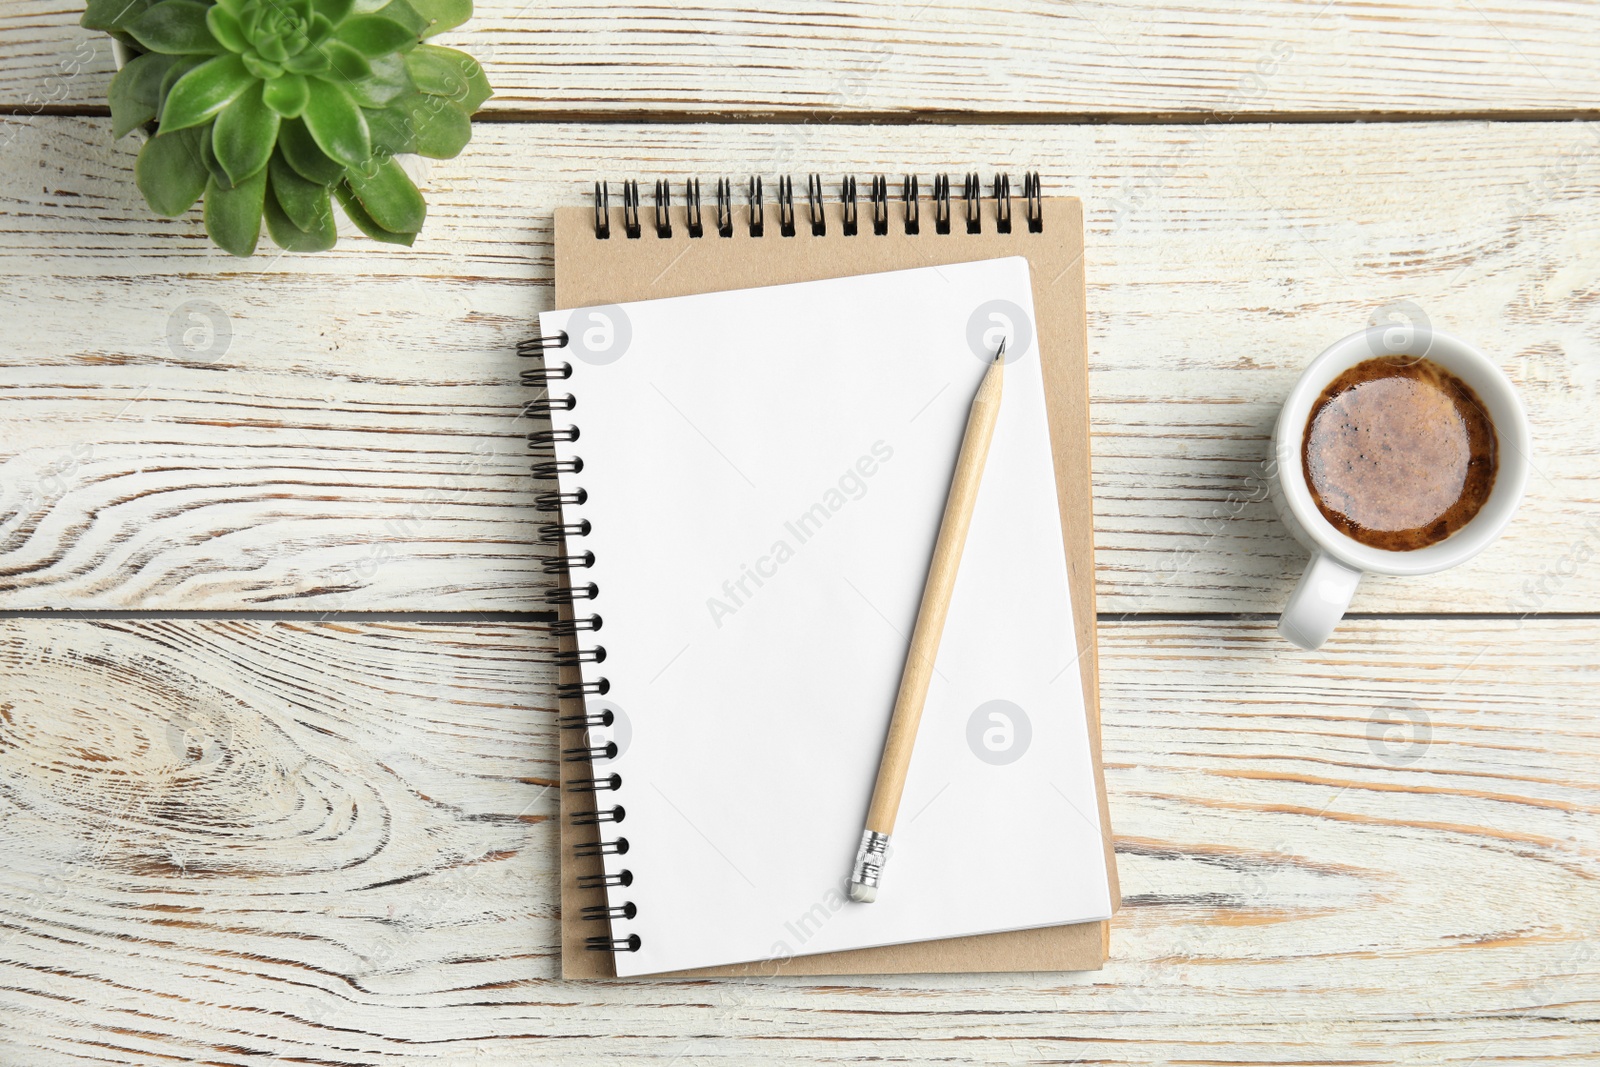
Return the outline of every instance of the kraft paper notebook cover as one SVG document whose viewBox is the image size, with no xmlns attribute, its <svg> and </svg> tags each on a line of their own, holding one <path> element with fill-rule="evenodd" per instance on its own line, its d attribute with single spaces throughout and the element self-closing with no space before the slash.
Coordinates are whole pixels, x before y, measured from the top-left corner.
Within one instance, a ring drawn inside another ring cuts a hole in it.
<svg viewBox="0 0 1600 1067">
<path fill-rule="evenodd" d="M 671 236 L 660 235 L 648 210 L 635 238 L 626 237 L 629 219 L 622 210 L 610 211 L 612 239 L 597 241 L 595 215 L 585 208 L 557 212 L 556 306 L 588 306 L 1023 255 L 1030 263 L 1063 540 L 1069 574 L 1085 712 L 1089 723 L 1101 827 L 1110 827 L 1099 773 L 1083 291 L 1081 208 L 1076 200 L 1035 200 L 1026 210 L 1020 197 L 1012 233 L 995 232 L 995 200 L 982 201 L 981 233 L 967 233 L 964 215 L 954 213 L 949 232 L 939 233 L 933 205 L 922 202 L 919 234 L 904 233 L 902 205 L 887 210 L 887 233 L 874 233 L 873 218 L 863 211 L 857 235 L 846 235 L 844 206 L 827 203 L 823 234 L 815 234 L 803 207 L 791 236 L 782 236 L 780 211 L 768 204 L 763 236 L 750 236 L 743 204 L 733 212 L 733 237 L 719 237 L 710 211 L 700 237 L 692 236 L 682 208 L 674 212 Z M 1107 949 L 1106 922 L 1095 922 L 792 957 L 787 960 L 700 969 L 692 974 L 817 974 L 1090 969 L 1102 965 Z M 604 977 L 613 974 L 611 954 L 584 950 L 595 925 L 581 919 L 583 908 L 605 907 L 604 889 L 579 889 L 579 877 L 600 871 L 599 858 L 573 859 L 573 848 L 596 837 L 595 827 L 572 826 L 570 783 L 593 774 L 588 764 L 562 763 L 563 974 L 570 977 Z M 1117 899 L 1109 832 L 1102 835 L 1113 902 Z M 563 701 L 563 716 L 580 712 L 580 700 Z M 577 681 L 580 672 L 564 667 L 562 681 Z M 564 652 L 576 649 L 575 637 L 562 639 Z"/>
</svg>

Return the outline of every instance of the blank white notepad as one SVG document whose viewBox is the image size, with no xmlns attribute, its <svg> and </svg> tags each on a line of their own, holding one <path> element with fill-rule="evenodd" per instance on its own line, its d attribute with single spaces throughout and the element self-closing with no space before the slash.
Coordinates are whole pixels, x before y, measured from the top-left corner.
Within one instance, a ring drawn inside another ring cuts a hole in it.
<svg viewBox="0 0 1600 1067">
<path fill-rule="evenodd" d="M 619 776 L 618 788 L 595 793 L 603 832 L 612 936 L 637 947 L 616 955 L 619 976 L 1108 918 L 1112 907 L 1075 643 L 1026 259 L 1006 259 L 542 314 L 541 333 L 569 338 L 546 359 L 573 368 L 551 391 L 556 452 L 567 529 L 579 621 L 598 617 L 599 628 L 578 633 L 580 648 L 604 660 L 583 665 L 591 717 L 589 744 L 616 754 L 596 761 L 596 776 Z M 851 904 L 844 895 L 970 400 L 1002 335 L 1008 355 L 1003 399 L 877 903 Z"/>
</svg>

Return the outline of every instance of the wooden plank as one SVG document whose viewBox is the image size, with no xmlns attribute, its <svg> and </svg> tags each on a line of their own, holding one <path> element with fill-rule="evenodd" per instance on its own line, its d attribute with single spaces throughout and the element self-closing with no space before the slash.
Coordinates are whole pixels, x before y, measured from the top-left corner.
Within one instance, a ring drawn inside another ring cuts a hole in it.
<svg viewBox="0 0 1600 1067">
<path fill-rule="evenodd" d="M 131 184 L 132 149 L 109 143 L 104 120 L 36 117 L 0 161 L 0 264 L 12 331 L 0 360 L 0 607 L 524 610 L 543 606 L 512 344 L 550 299 L 550 208 L 581 201 L 593 177 L 872 172 L 1042 167 L 1049 190 L 1086 200 L 1099 601 L 1103 611 L 1277 611 L 1304 559 L 1264 501 L 1263 458 L 1277 404 L 1304 363 L 1388 304 L 1417 302 L 1435 324 L 1477 341 L 1508 369 L 1532 412 L 1537 472 L 1523 510 L 1500 543 L 1471 564 L 1427 579 L 1369 579 L 1355 611 L 1592 611 L 1600 593 L 1600 505 L 1592 475 L 1600 447 L 1600 310 L 1590 281 L 1600 263 L 1600 235 L 1588 206 L 1600 195 L 1600 125 L 1566 123 L 934 128 L 489 125 L 466 157 L 434 166 L 426 182 L 433 217 L 412 252 L 348 236 L 332 254 L 235 260 L 207 245 L 198 218 L 153 219 Z M 206 332 L 208 314 L 226 317 L 226 349 Z"/>
<path fill-rule="evenodd" d="M 1086 974 L 589 983 L 558 981 L 550 639 L 533 625 L 146 620 L 0 622 L 0 844 L 0 1059 L 30 1064 L 289 1061 L 329 1064 L 511 1063 L 992 1062 L 1553 1063 L 1600 1056 L 1596 806 L 1600 678 L 1593 620 L 1358 620 L 1336 649 L 1290 652 L 1263 623 L 1134 622 L 1104 627 L 1105 756 L 1125 891 L 1106 971 Z"/>
<path fill-rule="evenodd" d="M 528 4 L 521 0 L 480 0 L 472 27 L 440 38 L 481 58 L 498 93 L 485 110 L 506 115 L 582 116 L 863 115 L 1041 115 L 1425 113 L 1469 111 L 1513 114 L 1542 109 L 1593 110 L 1600 81 L 1584 45 L 1592 28 L 1587 6 L 1573 2 L 1440 4 L 1426 0 L 1387 0 L 1381 3 L 1184 0 L 1171 4 L 1102 0 L 975 5 L 949 0 L 905 4 L 844 0 L 763 8 L 725 0 L 686 7 L 609 5 L 596 0 Z M 0 18 L 0 105 L 19 107 L 103 105 L 111 64 L 108 41 L 76 26 L 82 4 L 50 0 L 10 0 Z"/>
</svg>

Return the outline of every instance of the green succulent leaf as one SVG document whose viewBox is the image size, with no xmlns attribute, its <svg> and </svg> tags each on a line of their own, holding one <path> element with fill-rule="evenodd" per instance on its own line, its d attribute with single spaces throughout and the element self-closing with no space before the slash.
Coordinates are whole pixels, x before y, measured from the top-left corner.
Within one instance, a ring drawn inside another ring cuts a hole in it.
<svg viewBox="0 0 1600 1067">
<path fill-rule="evenodd" d="M 135 57 L 113 77 L 108 93 L 112 113 L 114 138 L 120 138 L 155 117 L 160 99 L 160 88 L 163 77 L 180 58 L 156 53 L 146 53 Z"/>
<path fill-rule="evenodd" d="M 194 0 L 162 0 L 146 10 L 127 25 L 126 31 L 148 51 L 177 55 L 188 54 L 218 54 L 227 50 L 212 34 L 207 25 L 206 6 Z"/>
<path fill-rule="evenodd" d="M 446 97 L 463 105 L 469 113 L 475 111 L 493 93 L 479 63 L 466 53 L 453 49 L 424 44 L 406 54 L 406 64 L 413 81 L 420 91 L 433 95 Z"/>
<path fill-rule="evenodd" d="M 402 55 L 391 54 L 370 60 L 371 74 L 367 77 L 346 86 L 356 103 L 364 108 L 383 108 L 402 94 L 414 88 Z"/>
<path fill-rule="evenodd" d="M 285 74 L 284 67 L 280 64 L 265 60 L 253 53 L 242 55 L 243 61 L 246 68 L 252 76 L 263 81 L 271 81 Z"/>
<path fill-rule="evenodd" d="M 331 70 L 318 76 L 326 80 L 338 82 L 342 85 L 355 82 L 371 76 L 371 67 L 365 56 L 350 46 L 336 39 L 331 40 L 320 46 L 320 50 L 328 59 Z"/>
<path fill-rule="evenodd" d="M 419 39 L 429 27 L 429 20 L 421 14 L 410 0 L 391 0 L 386 4 L 378 5 L 378 10 L 373 13 L 403 26 Z"/>
<path fill-rule="evenodd" d="M 326 187 L 342 181 L 344 168 L 325 154 L 301 119 L 287 120 L 280 124 L 278 144 L 283 153 L 285 159 L 296 172 L 309 181 Z"/>
<path fill-rule="evenodd" d="M 411 152 L 438 160 L 449 160 L 459 155 L 472 137 L 472 120 L 465 110 L 442 96 L 429 96 L 425 93 L 410 93 L 379 112 L 371 112 L 370 117 L 379 117 L 374 126 L 379 125 L 404 147 L 383 146 L 391 152 Z M 379 134 L 373 134 L 375 144 Z"/>
<path fill-rule="evenodd" d="M 313 230 L 319 227 L 322 213 L 331 211 L 329 186 L 306 179 L 295 170 L 281 152 L 276 152 L 269 164 L 269 184 L 271 195 L 282 208 L 296 227 L 302 230 Z"/>
<path fill-rule="evenodd" d="M 456 157 L 471 139 L 471 123 L 469 115 L 458 105 L 445 98 L 413 92 L 398 99 L 391 106 L 367 113 L 375 150 L 391 153 L 414 152 L 431 158 L 446 159 Z"/>
<path fill-rule="evenodd" d="M 203 126 L 195 128 L 199 131 L 198 141 L 202 162 L 206 169 L 211 180 L 226 188 L 230 188 L 233 184 L 214 154 L 212 135 L 213 124 L 209 123 Z"/>
<path fill-rule="evenodd" d="M 238 55 L 228 53 L 203 62 L 178 79 L 167 96 L 160 116 L 161 132 L 170 132 L 197 125 L 214 117 L 247 89 L 259 82 L 251 76 Z M 170 3 L 182 0 L 165 0 Z"/>
<path fill-rule="evenodd" d="M 135 170 L 139 186 L 154 211 L 176 217 L 203 196 L 206 231 L 219 246 L 238 256 L 250 256 L 259 243 L 263 223 L 278 246 L 298 252 L 332 248 L 337 238 L 331 199 L 337 198 L 357 228 L 378 241 L 411 246 L 426 220 L 426 203 L 393 154 L 410 151 L 436 158 L 455 157 L 471 139 L 471 116 L 493 93 L 482 67 L 466 53 L 423 43 L 423 39 L 459 25 L 472 15 L 471 0 L 85 0 L 84 27 L 105 30 L 144 50 L 116 75 L 109 90 L 115 134 L 120 137 L 155 117 L 159 131 L 142 147 Z"/>
<path fill-rule="evenodd" d="M 248 50 L 250 44 L 237 18 L 224 7 L 214 5 L 205 12 L 206 23 L 214 38 L 230 51 L 242 54 Z"/>
<path fill-rule="evenodd" d="M 334 83 L 319 81 L 313 88 L 301 119 L 325 155 L 346 167 L 357 167 L 372 155 L 370 133 L 364 114 L 342 87 Z"/>
<path fill-rule="evenodd" d="M 211 57 L 203 56 L 184 56 L 176 58 L 163 77 L 158 92 L 158 119 L 166 100 L 177 81 L 189 72 L 207 61 Z"/>
<path fill-rule="evenodd" d="M 452 53 L 469 87 L 466 97 L 461 101 L 469 115 L 476 112 L 493 94 L 493 90 L 480 63 L 473 57 L 459 50 L 441 49 Z"/>
<path fill-rule="evenodd" d="M 435 159 L 450 159 L 458 155 L 470 141 L 472 132 L 471 116 L 456 105 L 451 105 L 430 115 L 428 121 L 419 128 L 415 150 L 418 154 Z"/>
<path fill-rule="evenodd" d="M 466 83 L 459 66 L 451 61 L 450 50 L 430 45 L 420 45 L 405 56 L 408 70 L 418 90 L 428 94 L 448 97 L 465 96 Z"/>
<path fill-rule="evenodd" d="M 393 158 L 375 158 L 362 167 L 347 170 L 347 182 L 369 216 L 381 227 L 392 232 L 419 232 L 426 217 L 426 205 L 422 196 L 400 165 Z"/>
<path fill-rule="evenodd" d="M 267 165 L 277 138 L 281 116 L 264 103 L 262 83 L 256 83 L 240 95 L 217 116 L 212 131 L 212 145 L 215 156 L 233 184 L 237 185 Z"/>
<path fill-rule="evenodd" d="M 85 11 L 79 22 L 83 28 L 106 32 L 127 32 L 128 26 L 151 6 L 154 0 L 87 0 Z"/>
<path fill-rule="evenodd" d="M 311 6 L 313 11 L 326 17 L 330 22 L 336 26 L 349 16 L 354 5 L 354 0 L 312 0 Z"/>
<path fill-rule="evenodd" d="M 337 232 L 327 191 L 322 191 L 323 213 L 311 228 L 299 227 L 289 216 L 269 188 L 265 201 L 265 219 L 268 231 L 273 240 L 279 247 L 289 251 L 302 252 L 325 251 L 333 247 L 337 240 Z"/>
<path fill-rule="evenodd" d="M 472 0 L 411 0 L 412 6 L 430 23 L 422 36 L 430 37 L 454 28 L 467 21 L 472 13 Z"/>
<path fill-rule="evenodd" d="M 271 109 L 284 118 L 297 118 L 303 111 L 309 98 L 309 84 L 304 76 L 295 74 L 286 73 L 264 84 L 263 99 Z"/>
<path fill-rule="evenodd" d="M 337 26 L 336 39 L 350 46 L 365 56 L 376 57 L 387 55 L 419 40 L 418 33 L 395 21 L 380 15 L 358 15 L 347 19 Z"/>
<path fill-rule="evenodd" d="M 267 174 L 264 168 L 254 175 L 231 188 L 226 188 L 213 179 L 207 183 L 204 200 L 204 219 L 207 233 L 217 245 L 236 256 L 247 257 L 253 253 L 258 242 L 264 209 Z"/>
<path fill-rule="evenodd" d="M 283 64 L 300 49 L 291 50 L 290 43 L 281 37 L 263 35 L 258 32 L 254 39 L 254 51 L 252 57 L 263 63 L 275 66 Z"/>
<path fill-rule="evenodd" d="M 333 22 L 326 17 L 319 14 L 313 14 L 310 19 L 310 27 L 305 39 L 305 48 L 310 49 L 320 48 L 332 38 L 334 27 Z"/>
<path fill-rule="evenodd" d="M 331 69 L 331 64 L 325 52 L 319 49 L 306 49 L 284 60 L 282 64 L 285 69 L 291 72 L 309 75 L 323 75 Z"/>
<path fill-rule="evenodd" d="M 152 210 L 162 216 L 177 217 L 188 211 L 206 188 L 208 172 L 203 162 L 200 144 L 203 128 L 192 128 L 173 133 L 160 134 L 149 139 L 140 150 L 135 166 L 136 184 Z"/>
<path fill-rule="evenodd" d="M 374 154 L 391 155 L 417 152 L 416 128 L 405 108 L 392 106 L 366 111 Z"/>
<path fill-rule="evenodd" d="M 335 194 L 348 217 L 364 234 L 378 241 L 409 246 L 413 244 L 417 234 L 413 232 L 394 232 L 386 230 L 375 222 L 346 183 L 342 183 L 335 187 Z"/>
</svg>

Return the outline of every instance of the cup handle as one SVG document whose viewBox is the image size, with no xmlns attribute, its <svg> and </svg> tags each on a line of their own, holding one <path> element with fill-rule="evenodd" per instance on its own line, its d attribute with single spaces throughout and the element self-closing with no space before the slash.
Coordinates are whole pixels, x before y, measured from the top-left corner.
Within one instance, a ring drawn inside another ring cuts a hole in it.
<svg viewBox="0 0 1600 1067">
<path fill-rule="evenodd" d="M 1323 552 L 1315 551 L 1280 617 L 1278 633 L 1302 649 L 1314 650 L 1323 644 L 1347 610 L 1359 583 L 1362 572 L 1349 567 Z"/>
</svg>

